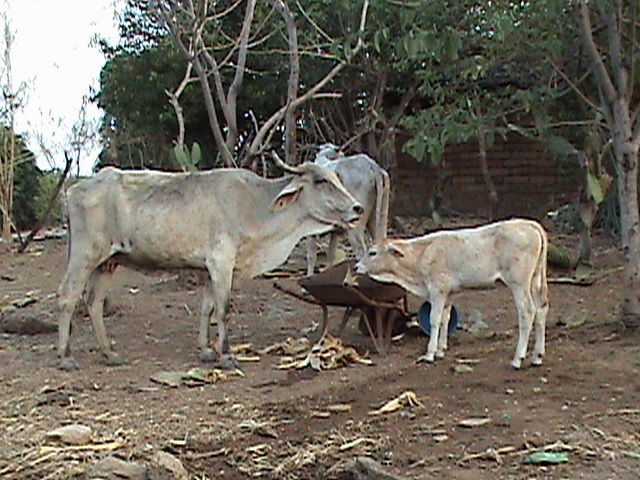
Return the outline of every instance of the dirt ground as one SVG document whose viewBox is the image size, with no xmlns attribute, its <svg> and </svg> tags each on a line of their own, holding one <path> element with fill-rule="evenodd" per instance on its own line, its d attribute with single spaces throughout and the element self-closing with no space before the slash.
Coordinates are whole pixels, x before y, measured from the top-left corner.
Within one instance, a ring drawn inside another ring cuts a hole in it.
<svg viewBox="0 0 640 480">
<path fill-rule="evenodd" d="M 150 380 L 155 373 L 200 367 L 196 345 L 201 290 L 195 281 L 168 271 L 147 275 L 119 268 L 112 291 L 113 314 L 105 320 L 115 348 L 126 359 L 126 365 L 111 368 L 103 364 L 88 319 L 80 314 L 73 321 L 72 348 L 82 370 L 70 374 L 57 369 L 55 332 L 32 335 L 5 333 L 0 337 L 0 479 L 86 478 L 95 462 L 109 455 L 145 464 L 158 451 L 169 452 L 183 463 L 190 479 L 238 480 L 251 478 L 316 479 L 393 478 L 357 472 L 353 459 L 369 457 L 394 478 L 454 480 L 477 479 L 541 480 L 546 479 L 639 479 L 640 468 L 640 332 L 624 328 L 619 318 L 622 254 L 608 237 L 595 238 L 594 267 L 603 276 L 591 287 L 551 283 L 546 357 L 543 366 L 512 371 L 507 368 L 515 349 L 517 330 L 514 306 L 507 288 L 459 293 L 454 303 L 461 316 L 460 329 L 452 336 L 447 357 L 431 365 L 415 363 L 428 338 L 414 327 L 393 343 L 387 357 L 376 355 L 369 337 L 361 334 L 354 318 L 341 339 L 374 365 L 356 363 L 332 370 L 278 369 L 283 356 L 258 352 L 288 338 L 319 338 L 320 309 L 273 288 L 274 278 L 257 278 L 234 292 L 229 326 L 231 345 L 252 344 L 244 356 L 256 357 L 240 364 L 244 377 L 230 374 L 216 382 L 172 387 Z M 56 290 L 63 274 L 66 248 L 63 240 L 47 240 L 35 243 L 22 256 L 5 248 L 0 253 L 0 306 L 18 304 L 18 309 L 6 309 L 1 321 L 56 320 Z M 94 431 L 89 445 L 65 446 L 45 434 L 54 428 L 79 422 Z M 408 390 L 414 393 L 420 404 L 377 416 L 370 413 Z M 296 250 L 284 268 L 297 274 L 275 280 L 294 290 L 305 267 L 301 248 Z M 558 464 L 526 463 L 534 451 L 567 452 L 569 461 Z M 343 309 L 330 307 L 331 330 L 337 329 Z M 489 327 L 474 333 L 466 329 L 479 316 Z M 487 419 L 483 425 L 464 426 L 468 419 Z M 409 299 L 412 310 L 418 308 L 418 299 Z M 551 279 L 567 274 L 550 270 Z M 574 245 L 578 238 L 568 237 L 562 241 Z"/>
</svg>

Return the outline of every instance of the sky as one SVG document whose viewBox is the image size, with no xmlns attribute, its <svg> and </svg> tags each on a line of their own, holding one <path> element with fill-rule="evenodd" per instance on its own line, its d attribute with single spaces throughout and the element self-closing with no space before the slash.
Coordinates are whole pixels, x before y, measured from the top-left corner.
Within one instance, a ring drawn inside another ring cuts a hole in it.
<svg viewBox="0 0 640 480">
<path fill-rule="evenodd" d="M 115 8 L 113 0 L 0 0 L 0 9 L 5 9 L 14 38 L 11 50 L 11 65 L 14 89 L 22 83 L 26 86 L 24 107 L 16 114 L 15 131 L 26 136 L 29 147 L 37 157 L 39 167 L 47 171 L 52 167 L 41 152 L 35 137 L 39 134 L 56 159 L 56 167 L 62 168 L 64 164 L 64 148 L 68 149 L 71 129 L 78 119 L 84 96 L 90 96 L 90 86 L 97 90 L 99 85 L 99 74 L 105 60 L 98 47 L 90 44 L 96 34 L 108 39 L 113 44 L 117 43 L 117 26 L 114 16 Z M 100 150 L 97 146 L 85 153 L 80 160 L 80 173 L 85 175 L 90 173 Z M 101 111 L 91 103 L 87 111 L 89 118 L 98 121 Z"/>
</svg>

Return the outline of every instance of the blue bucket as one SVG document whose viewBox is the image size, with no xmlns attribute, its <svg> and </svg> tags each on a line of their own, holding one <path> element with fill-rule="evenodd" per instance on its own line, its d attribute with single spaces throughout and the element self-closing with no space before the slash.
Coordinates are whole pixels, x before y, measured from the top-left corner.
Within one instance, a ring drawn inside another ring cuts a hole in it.
<svg viewBox="0 0 640 480">
<path fill-rule="evenodd" d="M 425 301 L 421 306 L 418 312 L 419 325 L 422 331 L 429 337 L 431 328 L 430 323 L 430 316 L 431 306 L 429 302 Z M 452 305 L 450 313 L 450 318 L 448 328 L 448 335 L 452 335 L 458 327 L 458 313 L 454 305 Z"/>
</svg>

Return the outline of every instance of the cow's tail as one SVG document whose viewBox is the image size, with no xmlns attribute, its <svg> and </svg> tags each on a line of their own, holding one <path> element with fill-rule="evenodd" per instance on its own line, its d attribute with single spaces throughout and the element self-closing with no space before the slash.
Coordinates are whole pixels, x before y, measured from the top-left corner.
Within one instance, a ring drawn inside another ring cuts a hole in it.
<svg viewBox="0 0 640 480">
<path fill-rule="evenodd" d="M 537 308 L 538 309 L 542 309 L 548 305 L 548 294 L 547 271 L 547 262 L 548 240 L 546 231 L 539 223 L 535 222 L 536 228 L 540 236 L 541 243 L 541 247 L 535 270 L 532 284 L 533 290 L 532 295 Z"/>
<path fill-rule="evenodd" d="M 71 231 L 71 216 L 69 212 L 69 204 L 68 193 L 66 188 L 62 189 L 62 193 L 64 200 L 64 205 L 66 216 L 67 229 L 66 234 L 67 251 L 66 264 L 68 265 L 71 253 L 71 244 L 72 240 Z"/>
<path fill-rule="evenodd" d="M 375 230 L 374 243 L 387 237 L 390 190 L 390 180 L 387 171 L 378 166 L 378 174 L 375 175 L 376 181 L 376 206 L 375 217 L 376 221 Z"/>
</svg>

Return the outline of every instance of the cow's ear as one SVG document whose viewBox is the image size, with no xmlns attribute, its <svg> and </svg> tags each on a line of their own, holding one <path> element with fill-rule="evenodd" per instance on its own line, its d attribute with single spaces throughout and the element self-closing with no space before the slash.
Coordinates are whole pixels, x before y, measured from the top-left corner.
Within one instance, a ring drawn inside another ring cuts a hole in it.
<svg viewBox="0 0 640 480">
<path fill-rule="evenodd" d="M 388 253 L 396 257 L 397 257 L 401 258 L 405 256 L 404 250 L 401 246 L 393 244 L 388 244 L 385 249 L 387 253 Z"/>
<path fill-rule="evenodd" d="M 303 186 L 303 184 L 297 176 L 283 189 L 282 189 L 274 200 L 269 210 L 273 212 L 278 212 L 286 209 L 296 201 Z"/>
</svg>

